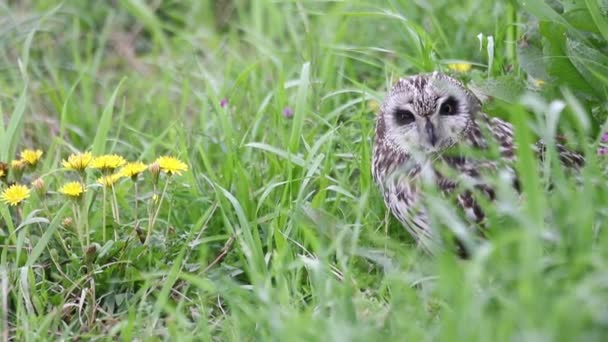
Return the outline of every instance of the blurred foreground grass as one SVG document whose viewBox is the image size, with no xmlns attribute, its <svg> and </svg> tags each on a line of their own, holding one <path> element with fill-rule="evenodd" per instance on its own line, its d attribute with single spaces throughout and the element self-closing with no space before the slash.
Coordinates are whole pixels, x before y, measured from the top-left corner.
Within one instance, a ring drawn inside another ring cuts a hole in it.
<svg viewBox="0 0 608 342">
<path fill-rule="evenodd" d="M 608 332 L 608 243 L 604 236 L 608 206 L 603 156 L 595 156 L 606 116 L 608 75 L 608 3 L 598 0 L 460 1 L 148 1 L 66 2 L 42 1 L 10 1 L 0 5 L 0 106 L 4 120 L 0 132 L 0 161 L 10 164 L 24 148 L 44 151 L 36 166 L 26 169 L 20 181 L 29 187 L 38 177 L 44 181 L 44 192 L 34 192 L 19 206 L 0 205 L 0 336 L 17 340 L 98 339 L 145 340 L 433 340 L 601 340 Z M 464 262 L 449 253 L 430 258 L 419 251 L 400 225 L 388 215 L 370 177 L 370 150 L 375 112 L 386 88 L 400 76 L 434 70 L 453 73 L 488 101 L 484 111 L 516 121 L 519 128 L 551 142 L 558 131 L 589 158 L 578 182 L 568 178 L 554 162 L 544 162 L 542 178 L 531 168 L 525 177 L 525 201 L 504 195 L 488 211 L 492 238 L 472 260 Z M 151 162 L 163 154 L 184 160 L 189 170 L 173 178 L 162 200 L 148 170 L 138 180 L 142 190 L 137 194 L 127 176 L 106 193 L 97 184 L 98 172 L 89 169 L 81 181 L 91 187 L 74 211 L 58 189 L 77 176 L 62 168 L 69 155 L 88 151 L 95 156 L 114 153 L 132 161 Z M 74 219 L 79 219 L 87 230 L 84 244 Z M 471 64 L 459 72 L 448 68 L 453 63 Z M 155 221 L 148 241 L 144 238 L 150 220 Z M 157 220 L 151 218 L 149 207 L 158 208 Z M 119 220 L 105 203 L 120 210 Z"/>
</svg>

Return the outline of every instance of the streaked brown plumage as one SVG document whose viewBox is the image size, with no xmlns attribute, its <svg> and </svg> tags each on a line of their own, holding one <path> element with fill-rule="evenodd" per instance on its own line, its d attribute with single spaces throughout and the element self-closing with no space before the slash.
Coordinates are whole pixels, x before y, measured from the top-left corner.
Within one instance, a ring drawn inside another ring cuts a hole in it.
<svg viewBox="0 0 608 342">
<path fill-rule="evenodd" d="M 385 97 L 377 119 L 373 151 L 372 174 L 383 195 L 386 206 L 423 247 L 430 249 L 437 240 L 437 234 L 430 225 L 424 201 L 422 179 L 432 179 L 438 188 L 445 193 L 454 195 L 472 225 L 483 223 L 485 215 L 474 194 L 478 193 L 490 200 L 495 200 L 495 190 L 484 181 L 483 173 L 493 173 L 499 170 L 507 171 L 511 176 L 514 186 L 518 187 L 517 177 L 512 166 L 515 156 L 515 149 L 511 124 L 498 118 L 491 117 L 481 112 L 481 104 L 474 94 L 458 81 L 446 75 L 436 73 L 417 75 L 399 80 Z M 583 157 L 558 145 L 557 150 L 564 165 L 576 167 L 584 163 Z M 480 158 L 458 153 L 464 149 L 489 152 L 497 145 L 497 154 Z M 478 191 L 462 190 L 460 184 L 464 182 L 473 185 L 469 188 Z M 544 152 L 544 147 L 540 143 L 536 148 L 540 158 Z"/>
</svg>

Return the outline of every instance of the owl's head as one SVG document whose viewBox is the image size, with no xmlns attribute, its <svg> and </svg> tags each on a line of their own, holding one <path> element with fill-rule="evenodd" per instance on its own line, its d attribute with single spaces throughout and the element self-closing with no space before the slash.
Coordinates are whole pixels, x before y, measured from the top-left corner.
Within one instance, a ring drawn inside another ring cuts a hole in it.
<svg viewBox="0 0 608 342">
<path fill-rule="evenodd" d="M 426 153 L 438 152 L 457 143 L 465 137 L 474 119 L 475 114 L 480 110 L 481 106 L 480 102 L 470 90 L 457 80 L 441 73 L 435 72 L 431 74 L 415 75 L 398 81 L 386 96 L 381 107 L 379 127 L 377 134 L 381 134 L 384 142 L 405 153 L 419 152 Z"/>
</svg>

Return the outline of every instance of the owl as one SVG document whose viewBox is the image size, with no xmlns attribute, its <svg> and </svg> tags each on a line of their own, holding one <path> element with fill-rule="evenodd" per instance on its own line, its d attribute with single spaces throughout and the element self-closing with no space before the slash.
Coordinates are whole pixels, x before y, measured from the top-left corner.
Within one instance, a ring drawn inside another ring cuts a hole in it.
<svg viewBox="0 0 608 342">
<path fill-rule="evenodd" d="M 437 244 L 438 232 L 431 227 L 425 202 L 424 182 L 431 182 L 442 193 L 453 196 L 472 227 L 483 227 L 484 213 L 479 204 L 480 195 L 492 202 L 495 198 L 495 191 L 485 176 L 500 171 L 510 176 L 514 187 L 518 189 L 517 176 L 513 166 L 516 157 L 512 125 L 498 118 L 488 116 L 481 111 L 481 103 L 475 95 L 456 79 L 438 72 L 400 79 L 387 94 L 380 108 L 376 123 L 372 161 L 372 175 L 383 196 L 385 205 L 422 247 L 431 251 Z M 559 145 L 557 149 L 563 164 L 573 167 L 581 166 L 584 161 L 582 156 Z M 545 149 L 541 142 L 533 147 L 541 159 Z M 460 254 L 466 256 L 467 252 L 462 243 L 457 240 L 456 245 Z M 462 153 L 468 151 L 489 152 L 491 148 L 493 153 Z M 475 229 L 481 233 L 484 229 Z"/>
</svg>

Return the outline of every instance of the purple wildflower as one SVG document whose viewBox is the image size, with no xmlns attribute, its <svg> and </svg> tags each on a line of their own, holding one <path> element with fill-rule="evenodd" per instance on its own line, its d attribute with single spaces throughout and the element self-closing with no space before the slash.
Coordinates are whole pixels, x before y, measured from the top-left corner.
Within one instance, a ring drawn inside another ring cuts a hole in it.
<svg viewBox="0 0 608 342">
<path fill-rule="evenodd" d="M 604 132 L 602 136 L 601 137 L 601 141 L 604 142 L 608 142 L 608 132 Z"/>
<path fill-rule="evenodd" d="M 220 102 L 220 106 L 223 108 L 225 108 L 228 104 L 228 100 L 227 98 L 223 98 Z"/>
<path fill-rule="evenodd" d="M 285 118 L 292 118 L 294 114 L 293 110 L 289 107 L 285 107 L 282 113 Z"/>
<path fill-rule="evenodd" d="M 599 147 L 597 151 L 597 155 L 602 156 L 608 155 L 608 148 L 606 147 Z"/>
</svg>

